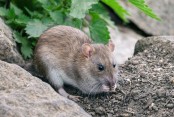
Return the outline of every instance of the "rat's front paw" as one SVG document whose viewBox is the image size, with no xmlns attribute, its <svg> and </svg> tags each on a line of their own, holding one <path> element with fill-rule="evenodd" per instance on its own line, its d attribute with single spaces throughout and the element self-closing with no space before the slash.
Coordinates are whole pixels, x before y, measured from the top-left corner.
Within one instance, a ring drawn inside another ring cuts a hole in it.
<svg viewBox="0 0 174 117">
<path fill-rule="evenodd" d="M 83 98 L 80 96 L 68 95 L 68 99 L 72 100 L 76 102 L 80 100 L 80 98 Z"/>
</svg>

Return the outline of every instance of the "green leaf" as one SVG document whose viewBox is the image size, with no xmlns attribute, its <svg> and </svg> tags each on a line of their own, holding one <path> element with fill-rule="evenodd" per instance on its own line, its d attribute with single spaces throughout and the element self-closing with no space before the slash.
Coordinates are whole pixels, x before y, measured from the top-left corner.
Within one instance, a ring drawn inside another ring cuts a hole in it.
<svg viewBox="0 0 174 117">
<path fill-rule="evenodd" d="M 13 32 L 13 36 L 16 42 L 18 43 L 22 43 L 24 38 L 22 38 L 21 34 L 19 32 L 15 31 Z"/>
<path fill-rule="evenodd" d="M 50 16 L 51 17 L 53 21 L 55 21 L 56 24 L 63 24 L 64 20 L 64 16 L 62 12 L 58 11 L 53 11 L 55 12 L 49 12 Z"/>
<path fill-rule="evenodd" d="M 21 46 L 21 51 L 25 59 L 30 58 L 31 58 L 33 54 L 32 47 L 31 45 L 27 44 L 28 45 L 23 46 L 25 45 Z"/>
<path fill-rule="evenodd" d="M 105 7 L 100 3 L 96 4 L 94 4 L 90 10 L 90 12 L 94 12 L 98 14 L 100 14 L 106 17 L 109 17 L 109 13 Z"/>
<path fill-rule="evenodd" d="M 42 14 L 35 10 L 36 11 L 32 11 L 30 10 L 26 7 L 24 7 L 24 8 L 31 17 L 34 18 L 43 19 L 41 18 L 45 15 L 43 14 Z"/>
<path fill-rule="evenodd" d="M 160 19 L 153 11 L 149 6 L 148 8 L 148 6 L 145 2 L 145 0 L 128 0 L 128 1 L 139 9 L 147 15 L 151 17 L 152 18 L 157 19 L 155 20 L 160 20 Z"/>
<path fill-rule="evenodd" d="M 15 19 L 16 15 L 14 9 L 9 9 L 9 10 L 6 16 L 9 20 L 11 20 Z"/>
<path fill-rule="evenodd" d="M 0 8 L 0 16 L 5 17 L 7 15 L 8 11 L 8 9 L 1 7 Z"/>
<path fill-rule="evenodd" d="M 90 13 L 93 13 L 91 14 L 95 13 L 99 15 L 101 19 L 103 19 L 106 23 L 112 27 L 114 27 L 115 26 L 113 21 L 111 21 L 109 14 L 105 7 L 100 3 L 93 5 L 91 10 L 90 8 Z"/>
<path fill-rule="evenodd" d="M 24 8 L 29 15 L 32 16 L 33 16 L 33 12 L 31 11 L 26 7 L 24 7 Z"/>
<path fill-rule="evenodd" d="M 43 4 L 42 7 L 45 11 L 49 12 L 53 10 L 53 6 L 47 4 Z"/>
<path fill-rule="evenodd" d="M 110 37 L 109 34 L 109 33 L 106 22 L 104 20 L 100 19 L 100 18 L 97 14 L 93 14 L 92 20 L 91 20 L 89 28 L 91 37 L 94 41 L 100 43 L 105 43 L 105 45 L 108 41 Z"/>
<path fill-rule="evenodd" d="M 21 44 L 21 48 L 20 49 L 22 54 L 25 59 L 30 58 L 31 58 L 31 57 L 33 53 L 32 49 L 32 45 L 29 40 L 25 37 L 22 37 L 22 36 L 19 32 L 15 31 L 13 33 L 14 38 L 16 42 Z"/>
<path fill-rule="evenodd" d="M 55 23 L 50 17 L 46 17 L 48 18 L 43 18 L 42 20 L 43 24 L 47 26 L 48 27 L 50 27 L 56 24 Z"/>
<path fill-rule="evenodd" d="M 33 12 L 32 13 L 32 17 L 35 18 L 42 19 L 44 15 L 45 14 L 40 13 L 36 11 L 35 11 Z"/>
<path fill-rule="evenodd" d="M 43 32 L 44 31 L 48 28 L 47 26 L 43 24 L 40 20 L 36 19 L 35 19 L 32 21 L 27 23 L 26 28 L 25 27 L 26 32 L 29 36 L 29 38 L 34 37 L 35 37 L 35 38 L 40 36 Z"/>
<path fill-rule="evenodd" d="M 68 18 L 67 20 L 66 18 L 64 25 L 75 27 L 79 29 L 83 28 L 82 27 L 82 19 L 73 18 L 72 20 L 72 18 Z"/>
<path fill-rule="evenodd" d="M 120 3 L 116 1 L 118 0 L 102 0 L 103 4 L 104 3 L 112 9 L 113 9 L 113 10 L 123 21 L 128 22 L 127 18 L 127 14 L 128 16 L 129 14 L 126 9 L 125 9 L 119 4 Z"/>
<path fill-rule="evenodd" d="M 17 16 L 19 17 L 15 19 L 15 23 L 19 25 L 20 26 L 24 26 L 22 27 L 26 26 L 26 25 L 31 19 L 25 15 L 23 14 L 19 15 L 21 16 Z"/>
<path fill-rule="evenodd" d="M 44 4 L 48 4 L 48 0 L 37 0 L 39 3 Z"/>
<path fill-rule="evenodd" d="M 93 6 L 91 5 L 98 3 L 98 0 L 70 0 L 72 1 L 70 10 L 70 14 L 68 14 L 74 18 L 76 18 L 80 19 L 84 18 L 89 9 Z"/>
<path fill-rule="evenodd" d="M 10 9 L 13 9 L 15 14 L 15 15 L 19 15 L 23 14 L 23 11 L 13 4 L 11 2 L 10 7 Z"/>
</svg>

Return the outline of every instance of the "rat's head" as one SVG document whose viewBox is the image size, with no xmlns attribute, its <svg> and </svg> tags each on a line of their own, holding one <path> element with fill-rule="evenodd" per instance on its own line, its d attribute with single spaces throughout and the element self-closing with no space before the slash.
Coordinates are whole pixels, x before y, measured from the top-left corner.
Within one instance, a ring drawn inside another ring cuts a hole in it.
<svg viewBox="0 0 174 117">
<path fill-rule="evenodd" d="M 99 44 L 88 44 L 86 43 L 82 45 L 82 56 L 81 61 L 83 61 L 79 64 L 81 64 L 80 72 L 82 79 L 79 80 L 79 85 L 81 90 L 85 93 L 94 93 L 107 92 L 114 91 L 116 87 L 117 75 L 118 71 L 117 70 L 117 65 L 113 55 L 114 48 L 116 47 L 114 45 L 111 40 L 107 45 Z"/>
</svg>

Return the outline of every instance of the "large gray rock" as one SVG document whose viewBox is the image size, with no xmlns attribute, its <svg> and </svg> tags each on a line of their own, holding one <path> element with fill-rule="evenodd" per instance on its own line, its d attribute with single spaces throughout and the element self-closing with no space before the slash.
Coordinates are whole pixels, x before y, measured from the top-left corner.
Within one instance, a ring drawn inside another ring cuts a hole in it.
<svg viewBox="0 0 174 117">
<path fill-rule="evenodd" d="M 9 27 L 8 28 L 0 17 L 0 60 L 6 61 L 10 63 L 15 63 L 21 65 L 25 64 L 24 63 L 24 60 L 23 59 L 19 53 L 16 48 L 16 44 L 12 36 L 12 32 Z"/>
<path fill-rule="evenodd" d="M 159 36 L 153 36 L 155 37 L 150 37 L 139 40 L 137 43 L 136 42 L 134 54 L 136 54 L 140 52 L 142 52 L 146 49 L 151 48 L 151 46 L 155 46 L 153 45 L 159 46 L 159 44 L 160 44 L 165 47 L 165 51 L 166 51 L 174 56 L 173 50 L 174 48 L 174 36 L 161 36 L 157 37 Z M 169 43 L 173 43 L 172 46 L 173 44 L 173 48 L 170 46 L 168 46 Z"/>
<path fill-rule="evenodd" d="M 115 28 L 109 27 L 109 30 L 111 39 L 115 45 L 115 49 L 114 52 L 113 52 L 116 59 L 117 64 L 123 64 L 126 60 L 127 62 L 128 58 L 132 57 L 134 52 L 134 48 L 137 41 L 143 37 L 133 31 L 127 28 L 118 26 L 118 31 L 116 27 Z"/>
<path fill-rule="evenodd" d="M 174 17 L 173 13 L 174 9 L 174 0 L 157 0 L 159 1 L 153 0 L 146 0 L 146 2 L 154 11 L 161 19 L 161 21 L 158 21 L 147 16 L 136 8 L 126 0 L 119 0 L 128 11 L 130 12 L 131 16 L 129 18 L 131 21 L 135 23 L 138 27 L 144 31 L 149 34 L 156 35 L 174 35 Z"/>
<path fill-rule="evenodd" d="M 20 67 L 14 64 L 10 64 L 2 61 L 0 61 L 0 117 L 91 117 L 84 110 L 79 107 L 76 103 L 61 96 L 52 89 L 48 84 L 43 82 L 39 79 L 33 76 Z"/>
</svg>

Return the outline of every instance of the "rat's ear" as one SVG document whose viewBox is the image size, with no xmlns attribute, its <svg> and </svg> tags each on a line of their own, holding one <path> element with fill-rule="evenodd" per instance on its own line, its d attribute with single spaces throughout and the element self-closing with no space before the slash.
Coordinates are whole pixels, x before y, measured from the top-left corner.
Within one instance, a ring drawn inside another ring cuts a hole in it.
<svg viewBox="0 0 174 117">
<path fill-rule="evenodd" d="M 94 50 L 94 48 L 88 43 L 84 43 L 82 46 L 82 52 L 87 58 L 91 57 L 92 53 Z"/>
<path fill-rule="evenodd" d="M 109 40 L 109 43 L 107 45 L 111 52 L 113 52 L 115 48 L 115 45 L 112 40 Z"/>
</svg>

